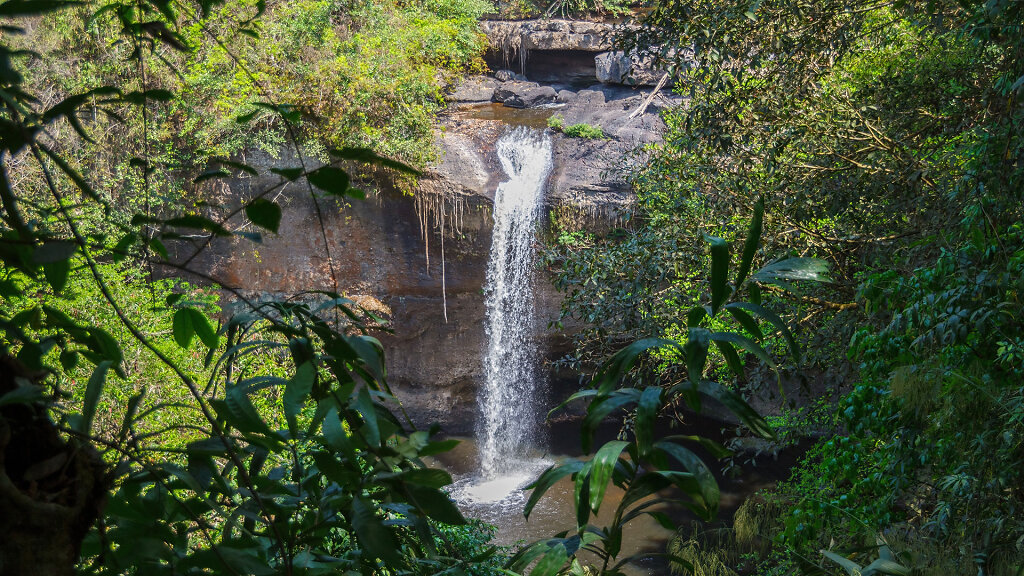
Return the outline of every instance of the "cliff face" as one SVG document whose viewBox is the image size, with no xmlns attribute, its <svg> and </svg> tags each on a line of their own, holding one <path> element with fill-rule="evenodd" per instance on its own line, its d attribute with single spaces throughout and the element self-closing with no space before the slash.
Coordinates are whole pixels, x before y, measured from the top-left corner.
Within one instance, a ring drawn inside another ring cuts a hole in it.
<svg viewBox="0 0 1024 576">
<path fill-rule="evenodd" d="M 497 187 L 506 178 L 495 153 L 495 144 L 510 125 L 525 124 L 542 130 L 553 113 L 563 116 L 568 124 L 583 122 L 601 126 L 609 138 L 597 140 L 573 139 L 554 133 L 554 164 L 545 195 L 546 209 L 570 210 L 583 221 L 608 223 L 631 199 L 629 187 L 617 170 L 637 160 L 631 152 L 641 145 L 658 140 L 663 125 L 656 111 L 667 103 L 659 100 L 644 114 L 628 119 L 647 94 L 629 88 L 601 86 L 575 92 L 563 89 L 553 105 L 518 111 L 490 101 L 498 89 L 528 82 L 501 82 L 491 76 L 471 79 L 455 91 L 464 100 L 445 117 L 435 136 L 441 159 L 422 177 L 416 197 L 389 190 L 373 193 L 365 200 L 340 201 L 324 197 L 314 202 L 305 181 L 290 182 L 272 196 L 284 207 L 280 235 L 266 234 L 259 245 L 242 239 L 216 239 L 192 264 L 226 286 L 245 290 L 250 296 L 336 289 L 361 304 L 389 316 L 391 332 L 378 334 L 386 349 L 389 381 L 418 425 L 440 422 L 449 433 L 464 434 L 473 432 L 477 389 L 483 378 L 482 361 L 486 348 L 484 289 L 493 225 L 490 210 Z M 544 356 L 554 359 L 568 351 L 567 332 L 547 328 L 558 316 L 561 300 L 547 272 L 539 269 L 535 280 L 537 341 Z M 277 175 L 228 180 L 214 196 L 223 206 L 234 206 L 280 183 Z M 285 152 L 278 159 L 257 152 L 242 159 L 266 175 L 270 168 L 297 166 L 297 159 Z M 450 215 L 442 258 L 442 237 L 429 220 L 430 211 L 441 207 Z M 428 212 L 426 236 L 422 229 L 424 206 Z M 188 246 L 177 246 L 178 257 L 189 254 Z M 246 225 L 241 219 L 227 223 L 232 229 Z"/>
</svg>

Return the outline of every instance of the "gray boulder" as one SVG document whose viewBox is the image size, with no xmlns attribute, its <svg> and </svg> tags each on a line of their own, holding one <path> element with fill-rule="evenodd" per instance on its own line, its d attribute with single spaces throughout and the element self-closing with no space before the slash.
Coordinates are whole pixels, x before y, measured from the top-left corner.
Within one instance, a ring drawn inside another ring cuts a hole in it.
<svg viewBox="0 0 1024 576">
<path fill-rule="evenodd" d="M 632 86 L 643 86 L 656 84 L 663 73 L 655 70 L 650 57 L 643 57 L 635 53 L 625 53 L 621 51 L 602 52 L 595 57 L 596 75 L 599 82 L 607 84 L 622 84 Z"/>
<path fill-rule="evenodd" d="M 513 81 L 503 83 L 494 90 L 492 101 L 502 103 L 506 106 L 517 108 L 527 108 L 555 102 L 558 93 L 551 86 L 541 86 L 536 83 L 528 82 Z"/>
<path fill-rule="evenodd" d="M 495 79 L 481 76 L 468 78 L 460 84 L 449 96 L 449 100 L 456 102 L 465 103 L 486 102 L 491 101 L 495 90 L 500 83 Z"/>
</svg>

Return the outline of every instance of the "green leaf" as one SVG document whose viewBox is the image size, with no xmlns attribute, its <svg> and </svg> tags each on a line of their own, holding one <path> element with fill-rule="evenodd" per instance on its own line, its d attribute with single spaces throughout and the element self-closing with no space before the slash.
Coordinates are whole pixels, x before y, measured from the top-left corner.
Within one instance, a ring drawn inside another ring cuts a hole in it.
<svg viewBox="0 0 1024 576">
<path fill-rule="evenodd" d="M 70 262 L 67 260 L 43 264 L 43 268 L 44 276 L 55 293 L 60 293 L 66 285 L 70 269 Z"/>
<path fill-rule="evenodd" d="M 583 467 L 583 462 L 573 459 L 550 467 L 541 474 L 538 479 L 526 488 L 532 490 L 523 511 L 524 516 L 527 520 L 530 514 L 543 495 L 556 483 L 563 478 L 572 474 L 579 472 Z"/>
<path fill-rule="evenodd" d="M 167 220 L 163 223 L 168 226 L 206 230 L 216 236 L 226 237 L 232 234 L 220 224 L 208 218 L 196 215 L 186 215 Z"/>
<path fill-rule="evenodd" d="M 195 333 L 206 346 L 211 349 L 217 348 L 219 344 L 219 338 L 216 331 L 213 327 L 209 320 L 203 312 L 194 308 L 184 308 L 188 313 L 191 327 Z"/>
<path fill-rule="evenodd" d="M 371 558 L 379 558 L 388 566 L 396 567 L 402 565 L 402 559 L 397 552 L 399 548 L 391 531 L 387 529 L 372 507 L 360 495 L 353 498 L 351 523 L 355 531 L 359 542 L 365 554 Z"/>
<path fill-rule="evenodd" d="M 862 576 L 861 566 L 854 562 L 844 557 L 829 551 L 821 550 L 821 554 L 830 560 L 838 564 L 846 571 L 849 576 Z"/>
<path fill-rule="evenodd" d="M 554 576 L 558 574 L 568 559 L 568 555 L 564 546 L 552 546 L 535 566 L 529 576 Z"/>
<path fill-rule="evenodd" d="M 801 352 L 798 344 L 789 328 L 782 318 L 774 312 L 759 305 L 745 302 L 736 302 L 728 304 L 726 308 L 741 309 L 757 315 L 769 322 L 782 334 L 787 343 L 794 362 L 800 362 L 801 356 Z"/>
<path fill-rule="evenodd" d="M 670 441 L 663 440 L 655 443 L 655 449 L 659 450 L 680 462 L 687 471 L 693 475 L 699 487 L 699 494 L 690 494 L 702 505 L 706 515 L 704 519 L 708 521 L 713 520 L 717 514 L 720 496 L 720 490 L 714 477 L 707 465 L 695 454 L 685 447 Z"/>
<path fill-rule="evenodd" d="M 112 251 L 112 258 L 114 262 L 119 262 L 124 260 L 127 256 L 132 246 L 138 241 L 139 237 L 135 232 L 129 232 L 122 237 L 115 246 Z"/>
<path fill-rule="evenodd" d="M 1 395 L 0 396 L 0 407 L 12 404 L 29 404 L 42 401 L 44 398 L 41 388 L 35 385 L 23 385 L 15 388 Z"/>
<path fill-rule="evenodd" d="M 430 468 L 416 468 L 402 473 L 401 478 L 405 483 L 420 485 L 437 489 L 450 485 L 452 482 L 452 478 L 449 473 L 443 470 Z"/>
<path fill-rule="evenodd" d="M 736 288 L 739 289 L 749 273 L 753 259 L 759 247 L 763 228 L 764 200 L 763 196 L 759 198 L 754 207 L 754 213 L 750 224 L 745 242 L 740 264 L 735 281 Z"/>
<path fill-rule="evenodd" d="M 293 181 L 297 179 L 302 175 L 303 171 L 302 167 L 293 167 L 291 168 L 271 168 L 270 171 L 275 174 L 280 176 L 286 180 Z"/>
<path fill-rule="evenodd" d="M 287 382 L 282 398 L 282 403 L 289 429 L 293 438 L 297 435 L 298 430 L 297 417 L 304 405 L 306 399 L 312 390 L 316 373 L 315 366 L 309 362 L 305 362 L 297 367 L 295 375 Z"/>
<path fill-rule="evenodd" d="M 311 184 L 331 195 L 342 197 L 346 195 L 349 190 L 349 176 L 343 169 L 328 165 L 320 168 L 308 174 L 307 178 Z"/>
<path fill-rule="evenodd" d="M 366 437 L 368 442 L 375 447 L 380 447 L 382 439 L 377 417 L 375 404 L 371 398 L 368 388 L 364 387 L 359 390 L 356 403 L 356 407 L 363 419 L 367 433 Z"/>
<path fill-rule="evenodd" d="M 256 198 L 245 207 L 245 212 L 248 218 L 255 224 L 274 233 L 278 232 L 279 226 L 281 221 L 282 213 L 280 206 L 273 202 L 264 198 Z"/>
<path fill-rule="evenodd" d="M 775 434 L 771 428 L 760 415 L 741 398 L 737 394 L 717 383 L 703 380 L 698 386 L 700 392 L 718 401 L 731 411 L 754 433 L 765 439 L 775 439 Z"/>
<path fill-rule="evenodd" d="M 223 401 L 211 400 L 211 404 L 219 414 L 231 426 L 241 432 L 247 434 L 251 433 L 276 440 L 276 436 L 263 419 L 253 405 L 246 391 L 239 386 L 227 389 Z"/>
<path fill-rule="evenodd" d="M 739 307 L 735 306 L 736 302 L 725 305 L 725 308 L 741 326 L 744 330 L 754 338 L 760 340 L 765 338 L 756 320 Z"/>
<path fill-rule="evenodd" d="M 16 17 L 42 14 L 53 11 L 65 9 L 69 7 L 83 4 L 83 2 L 77 1 L 55 0 L 10 0 L 0 5 L 0 17 Z"/>
<path fill-rule="evenodd" d="M 687 372 L 689 380 L 695 384 L 699 381 L 702 376 L 706 364 L 710 343 L 711 333 L 707 330 L 703 328 L 687 328 L 688 336 L 687 341 L 683 346 L 687 367 Z"/>
<path fill-rule="evenodd" d="M 182 348 L 188 348 L 195 333 L 192 325 L 191 316 L 187 308 L 181 308 L 176 311 L 173 317 L 172 326 L 172 331 L 175 342 Z"/>
<path fill-rule="evenodd" d="M 414 504 L 419 509 L 427 516 L 437 521 L 451 525 L 464 525 L 468 522 L 448 496 L 436 488 L 414 484 L 407 484 L 406 489 Z"/>
<path fill-rule="evenodd" d="M 736 376 L 743 376 L 744 366 L 735 349 L 730 343 L 719 340 L 714 342 L 716 346 L 725 359 L 727 365 Z"/>
<path fill-rule="evenodd" d="M 589 501 L 590 507 L 596 515 L 603 500 L 608 483 L 622 451 L 630 444 L 624 441 L 610 441 L 600 448 L 592 460 L 590 480 Z"/>
<path fill-rule="evenodd" d="M 66 241 L 49 241 L 37 247 L 33 253 L 33 260 L 38 264 L 45 264 L 66 261 L 73 256 L 78 246 L 74 242 Z"/>
<path fill-rule="evenodd" d="M 830 282 L 831 280 L 828 275 L 829 266 L 824 260 L 813 258 L 796 257 L 787 259 L 767 265 L 752 275 L 751 279 L 758 282 L 767 283 L 777 283 L 781 280 L 805 280 L 819 282 Z"/>
<path fill-rule="evenodd" d="M 639 399 L 640 391 L 636 389 L 629 388 L 618 390 L 608 396 L 592 401 L 587 409 L 587 413 L 581 425 L 583 434 L 581 439 L 583 450 L 587 453 L 591 447 L 594 433 L 604 419 L 616 411 Z"/>
<path fill-rule="evenodd" d="M 594 376 L 594 383 L 599 389 L 599 394 L 605 395 L 617 386 L 625 375 L 635 364 L 641 354 L 653 348 L 659 348 L 668 346 L 679 347 L 674 340 L 659 338 L 648 338 L 634 342 L 613 355 Z"/>
<path fill-rule="evenodd" d="M 728 273 L 730 257 L 729 252 L 729 244 L 723 239 L 706 235 L 705 239 L 710 242 L 711 264 L 711 314 L 714 315 L 730 294 L 731 290 L 728 284 Z"/>
<path fill-rule="evenodd" d="M 111 365 L 111 361 L 103 361 L 97 365 L 88 381 L 83 399 L 82 411 L 77 418 L 73 419 L 72 427 L 79 433 L 87 435 L 89 434 L 99 399 L 106 382 L 107 374 Z"/>
<path fill-rule="evenodd" d="M 910 569 L 890 559 L 878 558 L 863 569 L 862 576 L 873 576 L 876 574 L 883 574 L 889 576 L 909 576 L 913 573 Z"/>
<path fill-rule="evenodd" d="M 642 459 L 650 450 L 653 442 L 654 430 L 660 406 L 663 389 L 657 386 L 652 386 L 643 390 L 638 403 L 634 426 L 636 441 L 639 455 Z"/>
<path fill-rule="evenodd" d="M 729 332 L 715 332 L 710 335 L 710 340 L 718 342 L 726 342 L 737 345 L 753 354 L 760 360 L 771 367 L 772 369 L 777 371 L 777 365 L 764 349 L 757 343 L 750 339 L 735 333 Z"/>
<path fill-rule="evenodd" d="M 383 166 L 413 175 L 420 175 L 419 171 L 401 162 L 390 159 L 379 155 L 371 149 L 358 147 L 348 147 L 339 149 L 333 149 L 328 152 L 336 158 L 350 160 Z"/>
</svg>

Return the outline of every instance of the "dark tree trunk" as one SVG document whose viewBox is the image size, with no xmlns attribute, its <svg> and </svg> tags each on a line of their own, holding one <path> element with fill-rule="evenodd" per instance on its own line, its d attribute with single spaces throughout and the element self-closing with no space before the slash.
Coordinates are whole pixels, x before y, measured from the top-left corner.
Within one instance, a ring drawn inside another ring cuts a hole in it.
<svg viewBox="0 0 1024 576">
<path fill-rule="evenodd" d="M 43 405 L 18 403 L 0 406 L 0 576 L 69 576 L 73 574 L 83 538 L 100 514 L 107 491 L 103 462 L 91 447 L 61 437 Z M 34 386 L 33 379 L 19 363 L 8 357 L 0 357 L 0 396 L 21 386 Z"/>
</svg>

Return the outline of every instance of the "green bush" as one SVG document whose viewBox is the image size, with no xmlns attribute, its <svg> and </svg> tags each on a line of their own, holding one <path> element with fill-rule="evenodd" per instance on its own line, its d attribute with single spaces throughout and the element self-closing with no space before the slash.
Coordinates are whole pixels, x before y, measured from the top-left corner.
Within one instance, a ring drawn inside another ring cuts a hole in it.
<svg viewBox="0 0 1024 576">
<path fill-rule="evenodd" d="M 564 133 L 569 137 L 589 139 L 604 139 L 606 136 L 602 129 L 598 126 L 594 126 L 584 123 L 579 123 L 568 126 L 564 129 Z"/>
</svg>

